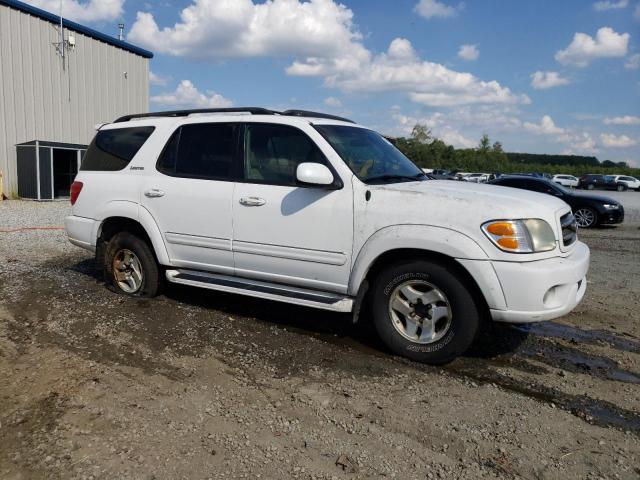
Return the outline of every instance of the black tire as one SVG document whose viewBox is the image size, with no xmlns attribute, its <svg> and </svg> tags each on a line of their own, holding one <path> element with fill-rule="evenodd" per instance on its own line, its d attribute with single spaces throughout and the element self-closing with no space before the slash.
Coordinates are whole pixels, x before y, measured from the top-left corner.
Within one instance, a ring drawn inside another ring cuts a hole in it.
<svg viewBox="0 0 640 480">
<path fill-rule="evenodd" d="M 125 231 L 115 234 L 110 240 L 106 246 L 104 253 L 104 262 L 103 266 L 104 280 L 108 288 L 114 292 L 130 296 L 148 298 L 156 296 L 160 292 L 162 284 L 161 272 L 151 247 L 144 240 L 133 234 Z M 114 272 L 114 260 L 119 253 L 124 250 L 130 250 L 137 258 L 141 267 L 142 277 L 141 286 L 135 291 L 127 291 L 122 288 L 116 278 Z"/>
<path fill-rule="evenodd" d="M 590 228 L 594 227 L 598 224 L 599 220 L 599 215 L 597 211 L 590 207 L 586 207 L 582 206 L 584 207 L 579 207 L 575 209 L 574 215 L 580 216 L 579 212 L 584 211 L 590 212 L 593 218 L 591 223 L 581 225 L 580 222 L 578 224 L 579 228 Z"/>
<path fill-rule="evenodd" d="M 380 272 L 374 280 L 370 298 L 375 329 L 383 342 L 394 353 L 419 362 L 437 365 L 447 363 L 463 353 L 471 346 L 480 330 L 482 322 L 482 316 L 478 301 L 474 301 L 474 296 L 453 267 L 444 263 L 427 260 L 418 260 L 391 265 Z M 450 326 L 442 338 L 431 343 L 424 344 L 412 341 L 401 334 L 394 325 L 389 309 L 389 304 L 396 287 L 412 280 L 424 281 L 439 289 L 445 296 L 450 306 L 451 316 Z"/>
<path fill-rule="evenodd" d="M 616 189 L 617 189 L 618 192 L 621 192 L 626 190 L 627 188 L 623 185 L 618 185 Z"/>
</svg>

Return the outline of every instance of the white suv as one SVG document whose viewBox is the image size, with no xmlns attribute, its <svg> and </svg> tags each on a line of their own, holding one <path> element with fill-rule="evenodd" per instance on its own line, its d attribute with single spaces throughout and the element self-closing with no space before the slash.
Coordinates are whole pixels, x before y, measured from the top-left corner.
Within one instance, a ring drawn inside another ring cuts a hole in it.
<svg viewBox="0 0 640 480">
<path fill-rule="evenodd" d="M 589 248 L 577 240 L 575 221 L 568 205 L 553 196 L 498 186 L 431 180 L 380 134 L 339 117 L 304 111 L 277 112 L 256 108 L 168 112 L 126 116 L 99 128 L 72 187 L 72 214 L 65 223 L 70 242 L 94 252 L 108 287 L 126 295 L 150 297 L 156 295 L 165 281 L 343 312 L 352 312 L 356 322 L 361 305 L 368 305 L 377 331 L 391 351 L 422 362 L 444 363 L 465 352 L 488 319 L 518 323 L 545 320 L 565 315 L 577 305 L 585 293 Z"/>
<path fill-rule="evenodd" d="M 573 188 L 578 188 L 579 180 L 575 176 L 562 174 L 558 174 L 553 176 L 552 181 L 563 186 Z"/>
<path fill-rule="evenodd" d="M 614 181 L 624 183 L 627 187 L 629 189 L 640 191 L 640 179 L 629 176 L 621 175 L 614 176 Z"/>
</svg>

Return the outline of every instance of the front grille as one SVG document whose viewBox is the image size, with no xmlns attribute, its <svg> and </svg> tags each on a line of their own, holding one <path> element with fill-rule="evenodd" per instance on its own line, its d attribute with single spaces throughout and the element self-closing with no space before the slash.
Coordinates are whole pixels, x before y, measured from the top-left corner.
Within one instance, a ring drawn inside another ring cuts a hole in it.
<svg viewBox="0 0 640 480">
<path fill-rule="evenodd" d="M 576 241 L 577 237 L 577 223 L 573 214 L 570 212 L 562 216 L 560 220 L 561 226 L 562 238 L 563 246 L 568 246 L 572 244 Z"/>
</svg>

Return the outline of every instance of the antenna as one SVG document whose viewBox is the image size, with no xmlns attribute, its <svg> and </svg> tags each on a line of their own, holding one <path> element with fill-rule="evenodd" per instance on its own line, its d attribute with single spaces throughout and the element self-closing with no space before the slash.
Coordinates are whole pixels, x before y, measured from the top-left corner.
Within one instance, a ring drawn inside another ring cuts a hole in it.
<svg viewBox="0 0 640 480">
<path fill-rule="evenodd" d="M 124 30 L 125 24 L 123 23 L 119 23 L 118 26 L 119 31 L 118 35 L 118 39 L 122 41 L 124 40 Z"/>
</svg>

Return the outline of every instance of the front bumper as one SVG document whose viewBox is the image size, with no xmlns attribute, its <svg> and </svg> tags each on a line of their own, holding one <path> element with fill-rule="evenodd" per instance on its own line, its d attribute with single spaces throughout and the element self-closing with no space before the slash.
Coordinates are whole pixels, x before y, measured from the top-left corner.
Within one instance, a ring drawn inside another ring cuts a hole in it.
<svg viewBox="0 0 640 480">
<path fill-rule="evenodd" d="M 95 234 L 99 223 L 93 219 L 71 215 L 65 218 L 65 229 L 69 240 L 72 244 L 91 251 L 95 251 Z"/>
<path fill-rule="evenodd" d="M 586 290 L 586 276 L 589 265 L 590 251 L 584 243 L 578 242 L 569 256 L 529 262 L 492 262 L 503 291 L 507 309 L 490 309 L 493 320 L 503 322 L 524 323 L 548 320 L 560 317 L 572 311 L 582 299 Z"/>
<path fill-rule="evenodd" d="M 599 224 L 616 224 L 623 223 L 624 219 L 624 210 L 621 205 L 620 208 L 615 210 L 608 210 L 605 212 L 600 214 L 599 219 Z"/>
</svg>

